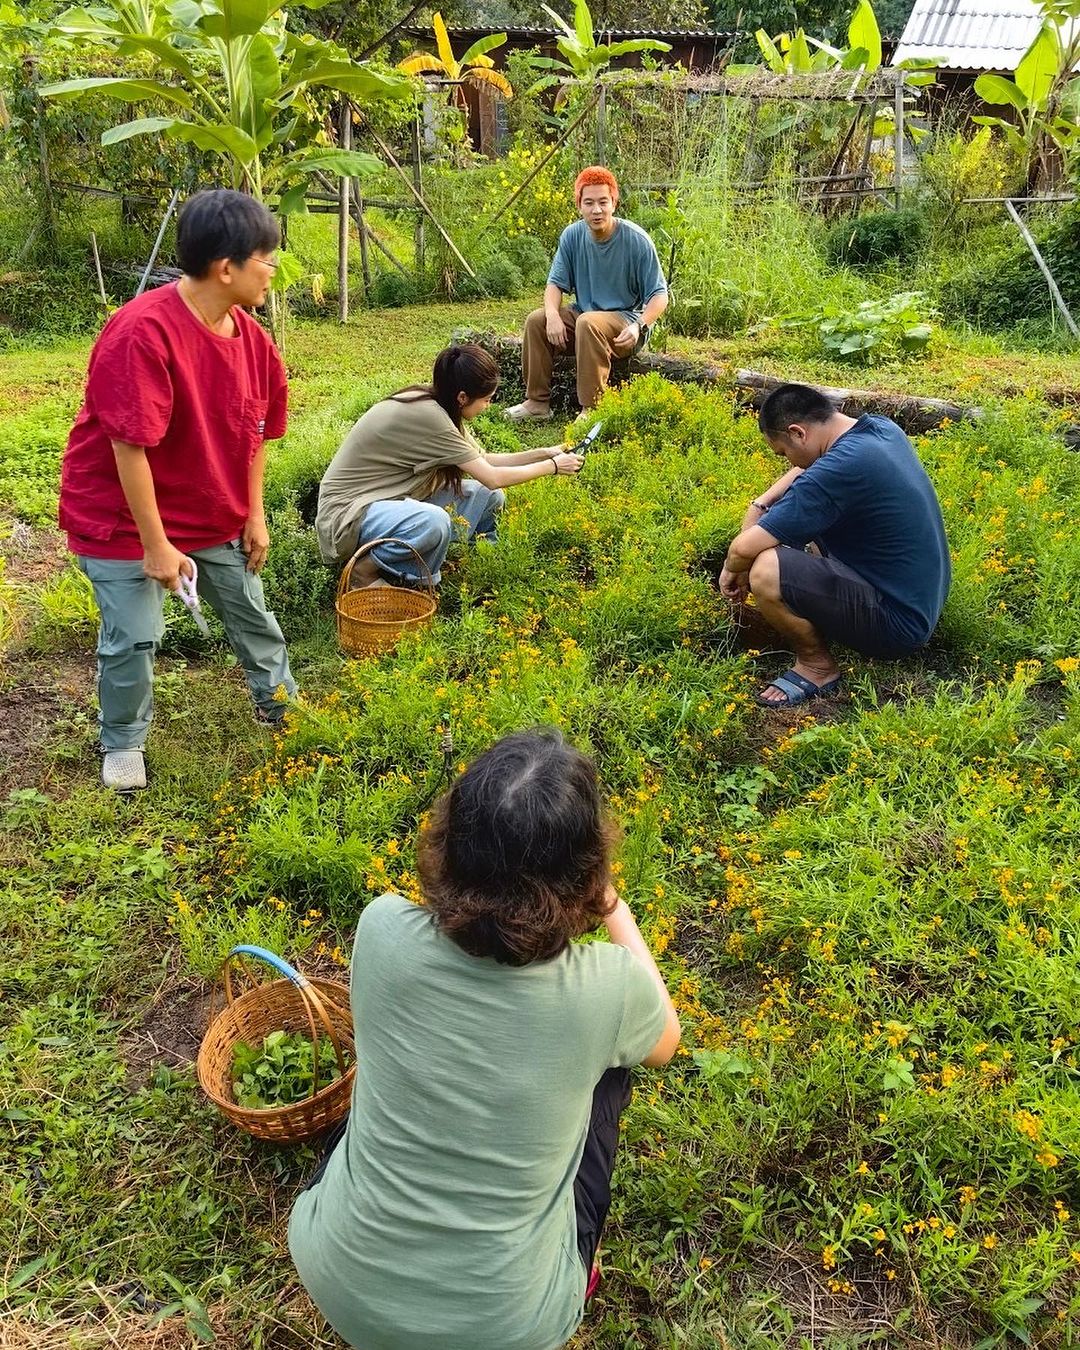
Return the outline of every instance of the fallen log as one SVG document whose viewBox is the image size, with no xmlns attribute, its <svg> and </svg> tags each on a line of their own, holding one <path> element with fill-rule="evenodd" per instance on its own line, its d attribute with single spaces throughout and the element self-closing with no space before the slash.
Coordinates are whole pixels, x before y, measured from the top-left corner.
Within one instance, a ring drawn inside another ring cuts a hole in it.
<svg viewBox="0 0 1080 1350">
<path fill-rule="evenodd" d="M 735 370 L 689 356 L 643 352 L 613 363 L 611 381 L 614 386 L 640 375 L 657 374 L 675 383 L 687 383 L 730 390 L 747 409 L 757 410 L 767 393 L 782 383 L 782 379 L 752 370 Z M 936 398 L 914 396 L 886 391 L 816 386 L 850 416 L 868 412 L 890 416 L 909 434 L 921 434 L 947 421 L 976 420 L 983 416 L 983 409 Z M 507 404 L 518 402 L 524 397 L 521 373 L 521 338 L 462 328 L 453 334 L 453 342 L 474 342 L 492 355 L 499 365 L 501 374 L 500 401 Z M 551 403 L 556 414 L 572 416 L 578 412 L 574 366 L 571 360 L 562 356 L 555 361 Z"/>
<path fill-rule="evenodd" d="M 828 386 L 814 386 L 849 416 L 871 413 L 887 416 L 896 422 L 908 433 L 918 434 L 939 427 L 944 421 L 979 420 L 985 411 L 977 406 L 959 404 L 943 399 L 903 394 L 891 391 L 854 389 Z M 786 382 L 782 379 L 752 370 L 740 369 L 733 374 L 736 390 L 746 392 L 745 403 L 756 410 L 760 407 L 768 393 Z"/>
<path fill-rule="evenodd" d="M 685 357 L 643 351 L 613 363 L 611 381 L 613 385 L 619 385 L 636 376 L 655 373 L 675 383 L 691 383 L 703 386 L 730 387 L 730 371 L 713 363 Z M 521 370 L 521 337 L 499 335 L 489 331 L 462 329 L 453 333 L 452 342 L 473 342 L 489 353 L 499 364 L 501 374 L 500 401 L 506 404 L 516 403 L 524 398 Z M 558 414 L 573 416 L 579 411 L 573 360 L 562 356 L 555 361 L 552 390 L 552 408 Z"/>
</svg>

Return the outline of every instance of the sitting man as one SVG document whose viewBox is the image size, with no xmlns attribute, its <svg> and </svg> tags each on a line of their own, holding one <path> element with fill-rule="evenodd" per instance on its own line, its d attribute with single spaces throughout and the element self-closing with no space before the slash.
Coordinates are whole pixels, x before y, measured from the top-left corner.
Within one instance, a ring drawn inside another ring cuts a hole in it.
<svg viewBox="0 0 1080 1350">
<path fill-rule="evenodd" d="M 758 425 L 773 451 L 794 466 L 750 504 L 740 533 L 729 547 L 719 587 L 729 599 L 743 601 L 752 593 L 764 618 L 795 650 L 794 666 L 767 686 L 756 700 L 765 707 L 790 707 L 838 691 L 841 675 L 826 642 L 837 641 L 869 657 L 897 658 L 925 644 L 936 625 L 948 593 L 951 567 L 942 515 L 935 491 L 909 440 L 891 420 L 878 416 L 847 417 L 815 387 L 784 383 L 764 399 Z M 803 551 L 813 541 L 818 553 Z"/>
<path fill-rule="evenodd" d="M 543 306 L 530 314 L 524 328 L 522 359 L 526 401 L 506 410 L 510 421 L 549 420 L 552 373 L 555 354 L 567 349 L 575 351 L 578 401 L 584 410 L 594 406 L 607 386 L 613 357 L 627 357 L 646 339 L 650 328 L 668 306 L 667 288 L 655 247 L 646 232 L 634 223 L 614 216 L 620 195 L 614 174 L 602 166 L 585 168 L 575 180 L 575 201 L 582 217 L 563 230 L 545 289 Z M 563 296 L 573 293 L 576 303 L 564 308 Z"/>
</svg>

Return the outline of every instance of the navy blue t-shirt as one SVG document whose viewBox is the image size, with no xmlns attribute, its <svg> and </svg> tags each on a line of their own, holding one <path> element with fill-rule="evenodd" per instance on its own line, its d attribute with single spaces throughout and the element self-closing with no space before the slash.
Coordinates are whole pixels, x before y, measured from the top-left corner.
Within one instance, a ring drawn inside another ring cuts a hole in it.
<svg viewBox="0 0 1080 1350">
<path fill-rule="evenodd" d="M 885 599 L 891 627 L 899 645 L 919 646 L 929 638 L 940 616 L 950 585 L 951 565 L 941 510 L 933 487 L 908 438 L 894 422 L 881 416 L 864 415 L 791 485 L 782 498 L 763 515 L 758 524 L 782 543 L 799 549 L 815 539 L 827 553 L 876 587 Z"/>
</svg>

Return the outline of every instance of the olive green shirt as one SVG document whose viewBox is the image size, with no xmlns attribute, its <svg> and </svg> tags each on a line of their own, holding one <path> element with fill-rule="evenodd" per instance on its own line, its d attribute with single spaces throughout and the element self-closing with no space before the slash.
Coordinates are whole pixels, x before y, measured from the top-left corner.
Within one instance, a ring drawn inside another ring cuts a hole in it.
<svg viewBox="0 0 1080 1350">
<path fill-rule="evenodd" d="M 434 490 L 437 469 L 463 465 L 482 453 L 481 447 L 468 432 L 457 428 L 447 413 L 434 399 L 410 394 L 401 399 L 387 398 L 373 405 L 352 427 L 327 469 L 320 483 L 316 527 L 321 555 L 326 563 L 345 562 L 358 547 L 358 535 L 366 508 L 376 501 L 414 499 L 423 500 Z"/>
<path fill-rule="evenodd" d="M 350 989 L 357 1037 L 357 1071 L 348 1128 L 318 1184 L 298 1197 L 289 1225 L 289 1246 L 301 1279 L 317 1305 L 342 1337 L 360 1350 L 554 1350 L 570 1339 L 582 1316 L 587 1276 L 577 1250 L 573 1185 L 583 1151 L 595 1085 L 607 1067 L 635 1065 L 656 1046 L 665 1026 L 665 1007 L 650 974 L 624 947 L 598 942 L 575 944 L 556 959 L 515 968 L 468 955 L 436 928 L 428 911 L 388 894 L 369 904 L 357 926 Z"/>
</svg>

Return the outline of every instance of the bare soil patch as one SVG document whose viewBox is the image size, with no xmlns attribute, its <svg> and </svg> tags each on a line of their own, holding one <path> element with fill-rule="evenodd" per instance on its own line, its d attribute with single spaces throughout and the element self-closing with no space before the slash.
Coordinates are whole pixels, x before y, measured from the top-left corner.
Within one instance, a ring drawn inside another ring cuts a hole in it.
<svg viewBox="0 0 1080 1350">
<path fill-rule="evenodd" d="M 94 680 L 95 663 L 92 654 L 84 653 L 33 659 L 19 655 L 0 665 L 0 798 L 19 788 L 45 787 L 52 781 L 47 748 L 57 723 L 69 712 L 72 704 L 85 704 L 89 699 Z"/>
</svg>

